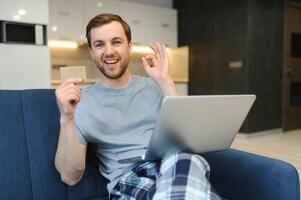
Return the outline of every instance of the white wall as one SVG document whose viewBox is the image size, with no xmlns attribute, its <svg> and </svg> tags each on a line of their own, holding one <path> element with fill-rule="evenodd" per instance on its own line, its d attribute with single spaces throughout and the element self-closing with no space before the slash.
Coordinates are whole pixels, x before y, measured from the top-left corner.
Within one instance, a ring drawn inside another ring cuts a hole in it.
<svg viewBox="0 0 301 200">
<path fill-rule="evenodd" d="M 49 48 L 46 46 L 24 45 L 20 44 L 0 44 L 0 89 L 22 89 L 45 88 L 50 88 L 50 63 Z"/>
<path fill-rule="evenodd" d="M 50 81 L 50 55 L 48 46 L 43 46 L 20 44 L 12 44 L 0 43 L 0 89 L 21 89 L 44 88 L 51 88 Z M 48 0 L 0 0 L 0 20 L 17 21 L 27 23 L 48 24 Z M 19 15 L 20 19 L 14 19 L 14 15 L 18 14 L 21 9 L 25 15 Z"/>
</svg>

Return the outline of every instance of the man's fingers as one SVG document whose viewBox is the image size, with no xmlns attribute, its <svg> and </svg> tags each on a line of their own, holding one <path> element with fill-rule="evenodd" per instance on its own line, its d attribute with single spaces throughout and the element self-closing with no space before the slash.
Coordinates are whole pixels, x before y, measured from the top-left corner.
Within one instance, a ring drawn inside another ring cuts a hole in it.
<svg viewBox="0 0 301 200">
<path fill-rule="evenodd" d="M 76 91 L 80 92 L 80 90 L 79 86 L 71 83 L 70 84 L 64 85 L 64 86 L 60 88 L 61 92 L 65 92 L 71 89 L 75 89 Z"/>
<path fill-rule="evenodd" d="M 77 93 L 74 93 L 70 94 L 71 103 L 73 101 L 75 101 L 77 104 L 80 100 L 80 97 Z"/>
<path fill-rule="evenodd" d="M 143 63 L 144 63 L 148 65 L 146 66 L 153 67 L 154 63 L 154 59 L 156 59 L 156 56 L 152 55 L 148 55 L 143 57 L 142 56 L 143 60 L 142 59 Z"/>
<path fill-rule="evenodd" d="M 71 83 L 73 84 L 77 84 L 81 82 L 83 80 L 80 78 L 71 78 L 64 80 L 61 85 L 64 86 L 62 85 L 67 85 Z"/>
<path fill-rule="evenodd" d="M 161 42 L 154 42 L 156 43 L 152 43 L 151 42 L 150 47 L 155 53 L 156 57 L 161 58 L 166 58 L 164 57 L 168 56 L 166 47 L 165 45 L 160 43 Z"/>
<path fill-rule="evenodd" d="M 148 61 L 152 61 L 155 57 L 155 55 L 147 55 L 143 57 Z"/>
<path fill-rule="evenodd" d="M 56 95 L 60 102 L 62 102 L 64 104 L 68 103 L 73 99 L 69 99 L 70 97 L 70 95 L 75 95 L 77 97 L 76 100 L 79 101 L 80 97 L 80 88 L 78 86 L 71 83 L 70 84 L 61 86 L 61 87 L 56 90 Z"/>
<path fill-rule="evenodd" d="M 67 92 L 69 90 L 73 88 L 74 89 L 79 92 L 80 92 L 80 90 L 79 86 L 73 83 L 72 83 L 68 82 L 70 83 L 65 83 L 65 85 L 60 85 L 57 89 L 57 93 L 59 93 L 63 94 Z"/>
<path fill-rule="evenodd" d="M 159 54 L 161 57 L 164 57 L 164 54 L 162 44 L 158 42 L 154 43 L 156 44 Z"/>
<path fill-rule="evenodd" d="M 61 100 L 63 104 L 67 104 L 72 103 L 72 101 L 76 102 L 77 104 L 80 100 L 80 96 L 77 94 L 73 92 L 70 92 L 66 94 L 65 93 L 64 98 L 63 96 Z"/>
<path fill-rule="evenodd" d="M 66 95 L 71 94 L 75 94 L 80 97 L 80 91 L 78 91 L 78 89 L 74 87 L 73 87 L 71 88 L 70 88 L 63 92 L 65 93 L 62 94 Z"/>
<path fill-rule="evenodd" d="M 150 65 L 146 59 L 145 57 L 142 57 L 143 66 L 146 67 L 150 67 Z"/>
<path fill-rule="evenodd" d="M 164 45 L 163 43 L 162 48 L 163 51 L 164 57 L 168 57 L 168 54 L 167 49 L 165 44 Z"/>
<path fill-rule="evenodd" d="M 80 96 L 80 91 L 77 90 L 77 88 L 71 88 L 69 91 L 69 92 L 78 96 L 79 98 Z"/>
<path fill-rule="evenodd" d="M 157 43 L 152 43 L 149 45 L 152 50 L 154 51 L 155 55 L 160 56 L 160 53 L 158 48 L 156 44 Z"/>
</svg>

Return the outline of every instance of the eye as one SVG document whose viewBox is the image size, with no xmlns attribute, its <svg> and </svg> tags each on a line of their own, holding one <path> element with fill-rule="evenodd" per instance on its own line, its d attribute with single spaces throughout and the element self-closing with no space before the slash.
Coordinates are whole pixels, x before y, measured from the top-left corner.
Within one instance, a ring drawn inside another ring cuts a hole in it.
<svg viewBox="0 0 301 200">
<path fill-rule="evenodd" d="M 119 45 L 123 43 L 119 40 L 116 40 L 112 42 L 114 46 L 115 45 Z"/>
<path fill-rule="evenodd" d="M 102 43 L 97 43 L 93 46 L 95 46 L 95 48 L 100 48 L 104 46 L 104 44 Z"/>
</svg>

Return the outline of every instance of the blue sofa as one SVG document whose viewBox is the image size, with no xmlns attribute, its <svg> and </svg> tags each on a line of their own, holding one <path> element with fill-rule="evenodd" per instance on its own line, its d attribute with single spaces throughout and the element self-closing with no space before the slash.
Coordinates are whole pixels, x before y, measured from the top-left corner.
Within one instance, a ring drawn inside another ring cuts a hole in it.
<svg viewBox="0 0 301 200">
<path fill-rule="evenodd" d="M 0 90 L 0 111 L 1 115 L 0 122 L 0 199 L 7 200 L 46 200 L 51 199 L 55 200 L 66 199 L 109 199 L 105 188 L 106 180 L 98 173 L 97 161 L 93 153 L 93 145 L 89 145 L 86 170 L 82 179 L 76 186 L 68 186 L 60 181 L 60 177 L 54 166 L 54 157 L 56 150 L 59 132 L 59 113 L 53 89 L 42 89 L 40 90 L 24 90 L 18 91 Z M 299 180 L 297 171 L 293 166 L 285 162 L 256 155 L 236 150 L 231 149 L 222 151 L 203 154 L 211 166 L 211 173 L 210 180 L 215 188 L 222 197 L 232 200 L 299 200 Z"/>
</svg>

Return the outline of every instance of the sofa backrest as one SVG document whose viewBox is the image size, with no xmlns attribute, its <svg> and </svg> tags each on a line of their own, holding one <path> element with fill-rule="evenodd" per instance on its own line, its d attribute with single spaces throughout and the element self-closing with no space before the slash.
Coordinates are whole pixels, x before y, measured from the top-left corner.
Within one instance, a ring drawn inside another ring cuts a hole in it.
<svg viewBox="0 0 301 200">
<path fill-rule="evenodd" d="M 59 173 L 55 170 L 54 159 L 58 140 L 60 124 L 59 123 L 59 113 L 53 89 L 38 89 L 34 90 L 0 90 L 0 167 L 0 199 L 77 199 L 88 199 L 93 198 L 98 199 L 107 198 L 106 185 L 106 181 L 103 177 L 99 175 L 97 161 L 88 147 L 87 163 L 85 173 L 81 181 L 76 186 L 68 186 L 61 181 Z"/>
</svg>

